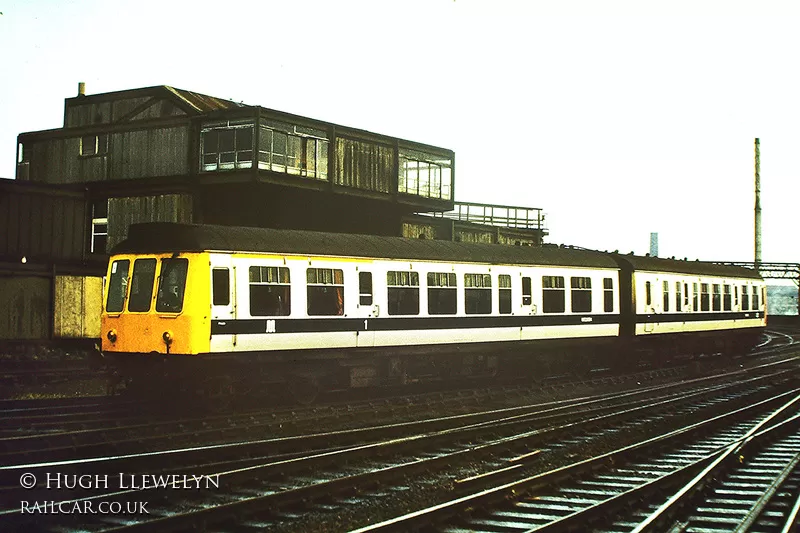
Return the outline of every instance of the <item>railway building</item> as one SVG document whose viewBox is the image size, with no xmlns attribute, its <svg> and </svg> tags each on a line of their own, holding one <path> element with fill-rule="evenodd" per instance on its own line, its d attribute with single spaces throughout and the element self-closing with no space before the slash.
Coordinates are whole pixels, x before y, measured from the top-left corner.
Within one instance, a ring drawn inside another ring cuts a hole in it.
<svg viewBox="0 0 800 533">
<path fill-rule="evenodd" d="M 541 244 L 546 231 L 540 209 L 455 203 L 455 158 L 452 150 L 167 86 L 157 86 L 90 95 L 80 83 L 77 96 L 65 98 L 63 127 L 18 135 L 16 180 L 3 184 L 0 216 L 8 222 L 9 234 L 2 248 L 0 290 L 5 299 L 0 318 L 0 339 L 59 339 L 68 334 L 91 338 L 100 336 L 96 321 L 71 322 L 59 330 L 60 298 L 67 302 L 81 301 L 84 316 L 100 316 L 100 290 L 108 250 L 126 238 L 130 224 L 145 222 L 176 222 L 310 230 L 510 244 Z M 57 292 L 61 271 L 81 277 L 70 282 L 71 290 Z M 52 230 L 42 232 L 34 221 L 51 221 Z M 70 251 L 67 255 L 56 250 L 60 243 Z M 21 282 L 26 275 L 39 281 Z M 17 206 L 28 205 L 24 214 Z"/>
</svg>

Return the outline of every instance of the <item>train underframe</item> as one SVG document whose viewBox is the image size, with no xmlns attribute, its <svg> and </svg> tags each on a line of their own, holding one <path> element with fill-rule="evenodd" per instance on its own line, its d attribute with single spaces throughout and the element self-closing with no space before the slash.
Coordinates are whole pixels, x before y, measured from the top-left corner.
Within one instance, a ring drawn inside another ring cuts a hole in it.
<svg viewBox="0 0 800 533">
<path fill-rule="evenodd" d="M 253 394 L 282 391 L 301 403 L 310 403 L 322 391 L 370 387 L 395 386 L 427 382 L 465 380 L 479 378 L 517 379 L 535 382 L 567 374 L 586 375 L 601 369 L 630 369 L 642 366 L 657 367 L 682 359 L 707 354 L 739 355 L 749 352 L 761 339 L 761 327 L 746 330 L 646 336 L 629 338 L 605 337 L 528 341 L 524 342 L 388 347 L 377 349 L 332 349 L 274 352 L 258 352 L 193 355 L 110 353 L 104 355 L 112 371 L 108 391 L 113 394 L 124 384 L 124 388 L 146 394 L 158 389 L 182 393 L 190 392 L 212 397 L 234 394 Z"/>
</svg>

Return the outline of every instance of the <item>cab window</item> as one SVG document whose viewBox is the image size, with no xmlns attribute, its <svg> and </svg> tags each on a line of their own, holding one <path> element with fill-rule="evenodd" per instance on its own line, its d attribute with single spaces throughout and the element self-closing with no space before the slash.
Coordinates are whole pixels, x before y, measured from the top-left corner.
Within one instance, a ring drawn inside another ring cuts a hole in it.
<svg viewBox="0 0 800 533">
<path fill-rule="evenodd" d="M 158 294 L 156 304 L 156 311 L 164 313 L 178 313 L 182 311 L 188 266 L 188 260 L 184 258 L 170 258 L 161 260 L 161 271 L 159 279 Z"/>
<path fill-rule="evenodd" d="M 128 307 L 128 312 L 146 312 L 150 310 L 152 301 L 153 286 L 155 278 L 156 263 L 156 259 L 152 258 L 135 260 L 133 270 Z"/>
<path fill-rule="evenodd" d="M 119 313 L 123 311 L 125 298 L 126 298 L 128 282 L 128 273 L 130 266 L 130 260 L 117 260 L 112 263 L 107 295 L 106 312 L 111 313 Z"/>
</svg>

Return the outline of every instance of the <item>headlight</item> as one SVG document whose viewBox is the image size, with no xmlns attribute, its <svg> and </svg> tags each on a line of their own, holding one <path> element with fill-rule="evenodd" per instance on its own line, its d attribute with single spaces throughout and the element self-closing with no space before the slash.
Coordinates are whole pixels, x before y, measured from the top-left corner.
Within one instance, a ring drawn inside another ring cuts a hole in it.
<svg viewBox="0 0 800 533">
<path fill-rule="evenodd" d="M 168 345 L 172 343 L 173 339 L 172 333 L 170 331 L 167 331 L 163 332 L 162 337 L 163 341 Z"/>
<path fill-rule="evenodd" d="M 115 343 L 117 339 L 117 335 L 116 330 L 112 329 L 110 330 L 109 330 L 107 334 L 107 338 L 111 343 Z"/>
</svg>

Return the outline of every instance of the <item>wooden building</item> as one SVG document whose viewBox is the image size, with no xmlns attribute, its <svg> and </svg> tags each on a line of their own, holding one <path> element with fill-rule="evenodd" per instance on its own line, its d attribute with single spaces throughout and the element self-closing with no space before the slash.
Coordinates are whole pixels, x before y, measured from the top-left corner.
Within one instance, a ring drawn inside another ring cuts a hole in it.
<svg viewBox="0 0 800 533">
<path fill-rule="evenodd" d="M 68 186 L 58 187 L 0 179 L 0 257 L 0 345 L 5 341 L 80 340 L 99 336 L 101 307 L 102 279 L 105 268 L 105 258 L 87 252 L 89 226 L 87 194 L 81 187 Z"/>
<path fill-rule="evenodd" d="M 17 152 L 17 180 L 56 185 L 83 184 L 89 192 L 92 222 L 89 252 L 101 254 L 125 237 L 129 223 L 148 221 L 173 221 L 400 235 L 403 216 L 419 212 L 448 211 L 454 207 L 454 154 L 450 150 L 164 86 L 85 96 L 82 83 L 77 97 L 65 99 L 64 128 L 19 134 Z"/>
</svg>

